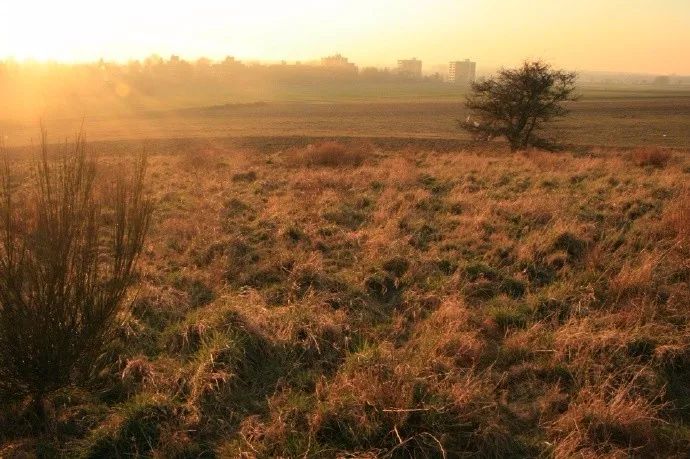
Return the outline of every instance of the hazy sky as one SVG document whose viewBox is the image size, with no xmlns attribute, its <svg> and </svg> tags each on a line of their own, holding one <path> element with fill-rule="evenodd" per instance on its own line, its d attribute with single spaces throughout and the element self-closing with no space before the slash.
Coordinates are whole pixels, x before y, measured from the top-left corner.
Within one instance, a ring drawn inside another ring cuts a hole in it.
<svg viewBox="0 0 690 459">
<path fill-rule="evenodd" d="M 86 0 L 0 0 L 0 58 L 5 57 L 86 61 L 101 58 L 123 61 L 156 53 L 164 56 L 178 54 L 185 58 L 235 56 L 241 59 L 281 60 L 309 60 L 339 51 L 360 65 L 394 66 L 397 58 L 416 57 L 423 59 L 427 70 L 433 65 L 466 58 L 478 60 L 480 68 L 514 64 L 524 58 L 541 57 L 558 65 L 574 69 L 690 74 L 690 0 L 295 0 L 114 0 L 110 1 Z"/>
</svg>

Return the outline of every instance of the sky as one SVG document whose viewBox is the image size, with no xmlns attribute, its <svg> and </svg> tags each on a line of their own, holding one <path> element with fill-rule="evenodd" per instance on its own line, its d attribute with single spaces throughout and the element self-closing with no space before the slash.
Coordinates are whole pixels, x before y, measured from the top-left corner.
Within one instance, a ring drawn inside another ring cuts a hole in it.
<svg viewBox="0 0 690 459">
<path fill-rule="evenodd" d="M 395 66 L 397 59 L 415 57 L 423 59 L 426 71 L 436 65 L 467 58 L 477 61 L 479 68 L 514 65 L 527 58 L 541 58 L 561 67 L 583 71 L 611 71 L 665 74 L 690 74 L 690 0 L 294 0 L 202 0 L 184 1 L 162 0 L 0 0 L 0 58 L 75 61 L 92 61 L 102 58 L 113 62 L 144 58 L 154 53 L 166 57 L 174 53 L 190 60 L 203 56 L 216 59 L 231 55 L 244 60 L 287 61 L 306 61 L 339 52 L 361 66 Z"/>
</svg>

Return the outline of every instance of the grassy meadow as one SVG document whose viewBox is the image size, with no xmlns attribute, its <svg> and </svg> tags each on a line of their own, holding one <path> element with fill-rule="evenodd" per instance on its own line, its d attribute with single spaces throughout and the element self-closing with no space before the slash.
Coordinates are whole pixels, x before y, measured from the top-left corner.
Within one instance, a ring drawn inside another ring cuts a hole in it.
<svg viewBox="0 0 690 459">
<path fill-rule="evenodd" d="M 218 141 L 160 144 L 151 151 L 147 185 L 157 204 L 130 310 L 118 319 L 116 339 L 108 343 L 90 388 L 63 390 L 51 396 L 52 424 L 45 433 L 33 431 L 30 411 L 20 403 L 0 408 L 0 457 L 54 456 L 90 457 L 683 457 L 690 448 L 690 204 L 687 106 L 680 112 L 655 119 L 668 130 L 676 148 L 599 148 L 555 154 L 535 151 L 512 154 L 500 146 L 434 148 L 423 143 L 402 144 L 355 140 L 298 145 L 239 145 Z M 375 131 L 393 136 L 410 134 L 410 126 L 390 120 L 391 108 L 364 120 L 355 109 L 351 118 Z M 103 168 L 123 161 L 132 144 L 97 144 Z M 649 125 L 616 104 L 620 126 Z M 15 155 L 12 167 L 25 172 L 32 166 L 28 155 Z M 270 131 L 294 130 L 260 117 L 260 124 Z M 626 132 L 606 127 L 607 136 L 627 142 Z M 585 143 L 603 142 L 601 135 L 581 130 Z M 332 123 L 308 132 L 334 135 Z M 410 122 L 440 122 L 403 113 Z M 320 118 L 330 119 L 325 106 Z"/>
</svg>

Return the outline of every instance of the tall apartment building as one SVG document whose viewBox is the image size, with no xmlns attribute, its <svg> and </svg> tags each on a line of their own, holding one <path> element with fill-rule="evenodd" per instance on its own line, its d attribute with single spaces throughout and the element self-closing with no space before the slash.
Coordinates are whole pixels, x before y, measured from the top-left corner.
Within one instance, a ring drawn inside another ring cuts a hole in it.
<svg viewBox="0 0 690 459">
<path fill-rule="evenodd" d="M 449 67 L 449 82 L 457 84 L 469 85 L 475 81 L 476 75 L 476 63 L 466 59 L 467 60 L 450 62 Z"/>
<path fill-rule="evenodd" d="M 415 79 L 422 79 L 422 61 L 415 58 L 404 60 L 398 60 L 398 64 L 397 71 L 399 75 L 406 78 Z"/>
</svg>

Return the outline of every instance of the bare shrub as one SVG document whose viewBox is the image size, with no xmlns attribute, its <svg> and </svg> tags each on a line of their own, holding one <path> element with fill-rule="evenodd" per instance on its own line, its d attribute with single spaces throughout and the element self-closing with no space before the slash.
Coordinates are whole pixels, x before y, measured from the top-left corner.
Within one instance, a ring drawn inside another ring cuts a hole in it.
<svg viewBox="0 0 690 459">
<path fill-rule="evenodd" d="M 632 161 L 638 166 L 643 167 L 651 166 L 657 168 L 662 168 L 666 167 L 672 158 L 672 154 L 670 151 L 652 147 L 636 148 L 631 154 Z"/>
<path fill-rule="evenodd" d="M 334 141 L 326 141 L 315 145 L 311 145 L 305 149 L 292 152 L 293 160 L 297 165 L 311 167 L 315 166 L 336 168 L 341 167 L 356 167 L 361 165 L 367 157 L 367 148 L 362 145 L 347 145 Z"/>
<path fill-rule="evenodd" d="M 141 155 L 130 178 L 123 178 L 122 174 L 106 186 L 98 186 L 97 163 L 87 152 L 83 137 L 79 135 L 73 146 L 55 159 L 49 158 L 45 130 L 33 180 L 27 183 L 20 200 L 7 156 L 0 174 L 0 310 L 0 376 L 16 395 L 30 394 L 42 418 L 42 399 L 50 392 L 70 384 L 83 382 L 112 328 L 113 320 L 122 307 L 124 298 L 136 274 L 135 267 L 149 226 L 152 204 L 144 195 L 145 157 Z"/>
</svg>

